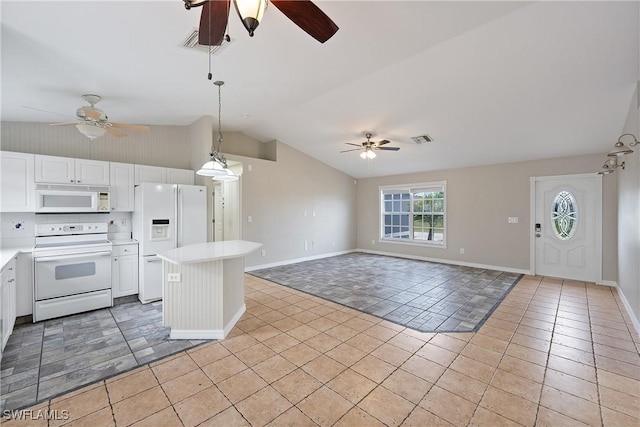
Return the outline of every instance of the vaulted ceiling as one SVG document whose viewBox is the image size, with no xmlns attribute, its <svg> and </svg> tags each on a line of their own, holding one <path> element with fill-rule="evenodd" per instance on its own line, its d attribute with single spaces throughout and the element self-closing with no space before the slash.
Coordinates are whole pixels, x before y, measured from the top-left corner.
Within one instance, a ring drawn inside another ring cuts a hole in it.
<svg viewBox="0 0 640 427">
<path fill-rule="evenodd" d="M 377 176 L 456 167 L 605 152 L 613 145 L 623 128 L 639 78 L 639 2 L 556 2 L 316 1 L 317 5 L 341 28 L 325 45 L 317 42 L 295 26 L 274 7 L 269 8 L 253 39 L 248 36 L 232 8 L 229 31 L 232 41 L 212 57 L 213 80 L 225 80 L 222 92 L 222 128 L 240 131 L 261 141 L 279 140 L 355 177 Z M 217 88 L 207 79 L 208 57 L 204 50 L 182 48 L 182 42 L 199 23 L 200 9 L 185 10 L 181 0 L 149 1 L 20 1 L 1 1 L 2 41 L 1 119 L 5 121 L 55 122 L 71 118 L 83 102 L 79 95 L 92 92 L 104 97 L 99 105 L 113 121 L 145 124 L 188 125 L 203 115 L 217 116 Z M 377 158 L 367 162 L 354 153 L 338 153 L 349 148 L 345 143 L 361 143 L 364 131 L 374 131 L 374 140 L 390 139 L 400 152 L 379 152 Z M 410 137 L 427 133 L 435 141 L 417 146 Z M 24 106 L 60 113 L 62 116 L 29 109 Z M 107 144 L 111 135 L 98 141 Z"/>
</svg>

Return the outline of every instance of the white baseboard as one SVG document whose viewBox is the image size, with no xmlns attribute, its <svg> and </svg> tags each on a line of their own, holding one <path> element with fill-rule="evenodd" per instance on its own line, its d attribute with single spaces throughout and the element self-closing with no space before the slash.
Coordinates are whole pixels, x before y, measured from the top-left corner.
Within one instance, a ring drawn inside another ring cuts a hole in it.
<svg viewBox="0 0 640 427">
<path fill-rule="evenodd" d="M 231 330 L 246 311 L 246 304 L 243 303 L 239 310 L 235 313 L 231 320 L 225 325 L 223 333 L 225 333 L 224 334 L 223 338 L 227 336 Z"/>
<path fill-rule="evenodd" d="M 616 287 L 619 295 L 622 301 L 635 329 L 636 333 L 640 334 L 640 322 L 634 313 L 631 306 L 619 287 Z"/>
<path fill-rule="evenodd" d="M 601 280 L 595 283 L 598 285 L 608 286 L 613 287 L 617 287 L 617 282 L 615 281 L 605 280 Z"/>
<path fill-rule="evenodd" d="M 274 263 L 258 265 L 245 268 L 245 272 L 248 272 L 261 269 L 293 264 L 301 262 L 320 259 L 330 257 L 351 253 L 355 252 L 359 252 L 360 250 L 355 249 L 351 250 L 341 251 L 323 254 L 289 260 Z"/>
<path fill-rule="evenodd" d="M 171 329 L 170 334 L 170 339 L 200 340 L 203 339 L 211 340 L 216 339 L 214 340 L 224 339 L 246 311 L 246 306 L 244 303 L 223 329 L 203 330 L 181 330 Z"/>
<path fill-rule="evenodd" d="M 198 340 L 203 339 L 224 339 L 224 330 L 179 330 L 171 329 L 170 334 L 170 339 Z"/>
<path fill-rule="evenodd" d="M 519 269 L 475 263 L 444 259 L 401 254 L 379 251 L 374 251 L 363 249 L 358 249 L 352 252 L 361 252 L 379 255 L 390 256 L 394 257 L 419 260 L 445 264 L 463 266 L 484 269 L 501 271 L 505 272 L 529 275 L 532 274 L 530 270 Z"/>
</svg>

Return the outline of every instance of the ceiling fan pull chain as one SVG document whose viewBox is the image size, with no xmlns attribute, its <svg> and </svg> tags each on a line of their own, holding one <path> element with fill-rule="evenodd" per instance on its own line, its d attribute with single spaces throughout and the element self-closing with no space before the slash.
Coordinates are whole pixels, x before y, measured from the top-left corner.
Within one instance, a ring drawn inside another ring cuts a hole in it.
<svg viewBox="0 0 640 427">
<path fill-rule="evenodd" d="M 211 55 L 212 57 L 211 49 L 209 49 L 208 62 L 208 80 L 212 80 L 211 63 Z"/>
</svg>

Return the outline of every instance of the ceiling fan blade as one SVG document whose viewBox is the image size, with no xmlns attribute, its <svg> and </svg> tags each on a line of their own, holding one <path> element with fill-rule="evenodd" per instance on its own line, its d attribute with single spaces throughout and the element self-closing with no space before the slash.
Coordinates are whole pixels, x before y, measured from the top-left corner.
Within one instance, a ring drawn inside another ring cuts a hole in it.
<svg viewBox="0 0 640 427">
<path fill-rule="evenodd" d="M 66 122 L 64 123 L 53 123 L 49 125 L 51 126 L 69 126 L 78 124 L 78 122 Z"/>
<path fill-rule="evenodd" d="M 199 30 L 198 42 L 200 45 L 213 46 L 221 46 L 226 30 L 228 22 L 230 4 L 230 0 L 211 0 L 203 4 Z"/>
<path fill-rule="evenodd" d="M 90 119 L 97 121 L 99 121 L 101 117 L 101 115 L 100 111 L 98 111 L 90 107 L 84 106 L 83 105 L 83 110 L 86 116 Z"/>
<path fill-rule="evenodd" d="M 54 112 L 37 108 L 26 106 L 22 106 L 22 108 L 31 109 L 31 110 L 43 112 L 60 116 L 64 117 L 71 118 L 75 119 L 76 118 L 70 115 Z"/>
<path fill-rule="evenodd" d="M 117 128 L 129 130 L 139 132 L 145 132 L 145 133 L 149 132 L 149 127 L 141 125 L 126 124 L 122 123 L 111 122 L 111 126 L 115 128 Z"/>
<path fill-rule="evenodd" d="M 127 136 L 125 133 L 111 127 L 106 126 L 106 127 L 103 128 L 109 133 L 117 137 L 122 137 Z"/>
<path fill-rule="evenodd" d="M 384 145 L 390 143 L 390 141 L 388 140 L 383 140 L 381 141 L 380 141 L 376 143 L 374 143 L 378 146 Z"/>
<path fill-rule="evenodd" d="M 321 10 L 313 3 L 309 0 L 272 0 L 271 2 L 275 6 L 286 16 L 303 30 L 321 43 L 323 43 L 330 39 L 339 29 L 337 25 Z"/>
<path fill-rule="evenodd" d="M 392 151 L 399 151 L 400 149 L 400 147 L 378 147 L 375 149 L 379 150 Z"/>
<path fill-rule="evenodd" d="M 361 148 L 357 148 L 359 149 L 353 149 L 341 151 L 339 152 L 342 153 L 354 151 L 359 151 L 363 149 Z"/>
<path fill-rule="evenodd" d="M 346 145 L 350 145 L 362 148 L 362 144 L 349 143 L 345 143 Z"/>
</svg>

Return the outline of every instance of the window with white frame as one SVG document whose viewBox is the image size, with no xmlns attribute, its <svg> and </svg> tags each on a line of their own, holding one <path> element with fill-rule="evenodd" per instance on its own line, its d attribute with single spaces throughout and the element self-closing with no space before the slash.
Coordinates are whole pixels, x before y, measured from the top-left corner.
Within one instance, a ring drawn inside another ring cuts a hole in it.
<svg viewBox="0 0 640 427">
<path fill-rule="evenodd" d="M 446 182 L 412 184 L 400 186 L 390 186 L 380 187 L 381 207 L 381 240 L 440 246 L 444 247 L 446 243 Z"/>
</svg>

